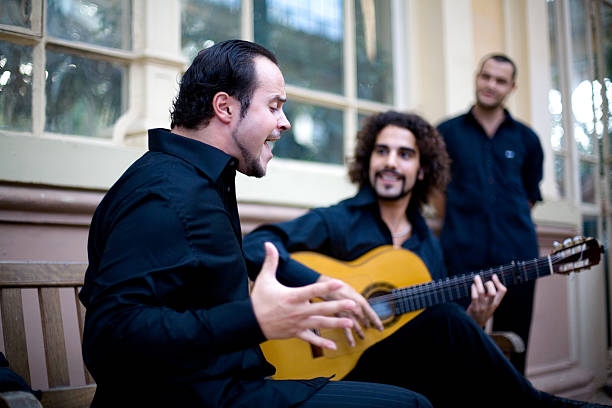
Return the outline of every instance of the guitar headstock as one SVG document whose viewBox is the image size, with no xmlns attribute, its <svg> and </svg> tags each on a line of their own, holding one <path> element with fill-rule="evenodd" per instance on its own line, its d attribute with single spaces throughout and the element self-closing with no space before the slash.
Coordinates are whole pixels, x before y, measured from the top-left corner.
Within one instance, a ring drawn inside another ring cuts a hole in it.
<svg viewBox="0 0 612 408">
<path fill-rule="evenodd" d="M 575 272 L 589 268 L 599 263 L 604 249 L 595 238 L 589 237 L 581 237 L 579 236 L 572 239 L 566 239 L 563 244 L 555 243 L 555 248 L 552 252 L 550 257 L 553 265 L 554 273 L 563 274 L 568 274 L 571 272 Z"/>
</svg>

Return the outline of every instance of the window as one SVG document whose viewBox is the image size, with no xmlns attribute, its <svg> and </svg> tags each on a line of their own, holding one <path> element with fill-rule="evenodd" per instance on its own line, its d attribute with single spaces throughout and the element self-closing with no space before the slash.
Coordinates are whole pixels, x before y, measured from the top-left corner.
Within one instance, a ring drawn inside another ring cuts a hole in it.
<svg viewBox="0 0 612 408">
<path fill-rule="evenodd" d="M 393 40 L 392 29 L 392 0 L 313 0 L 303 1 L 281 0 L 182 0 L 182 48 L 185 57 L 190 61 L 197 51 L 224 39 L 241 38 L 258 42 L 275 52 L 286 81 L 289 98 L 284 110 L 293 126 L 274 147 L 275 157 L 311 162 L 342 165 L 350 151 L 357 127 L 358 114 L 390 109 L 395 105 Z"/>
<path fill-rule="evenodd" d="M 548 0 L 549 26 L 551 57 L 552 88 L 549 93 L 549 109 L 552 120 L 551 142 L 554 152 L 555 178 L 559 193 L 582 207 L 584 226 L 593 236 L 603 224 L 599 216 L 601 200 L 608 200 L 605 206 L 609 213 L 612 187 L 606 180 L 612 180 L 612 135 L 610 124 L 612 93 L 610 79 L 612 74 L 610 45 L 611 37 L 610 19 L 612 7 L 606 0 Z"/>
<path fill-rule="evenodd" d="M 101 138 L 111 138 L 112 127 L 128 106 L 128 65 L 132 58 L 132 2 L 128 0 L 8 0 L 0 15 L 0 130 L 24 132 L 42 136 L 43 132 Z M 43 25 L 42 18 L 43 14 L 46 19 Z M 47 8 L 42 12 L 43 4 Z"/>
</svg>

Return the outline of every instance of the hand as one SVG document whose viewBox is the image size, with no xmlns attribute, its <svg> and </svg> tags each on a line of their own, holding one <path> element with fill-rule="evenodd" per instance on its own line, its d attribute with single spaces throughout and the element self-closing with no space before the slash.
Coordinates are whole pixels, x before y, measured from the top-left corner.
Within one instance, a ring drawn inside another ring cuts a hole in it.
<svg viewBox="0 0 612 408">
<path fill-rule="evenodd" d="M 482 281 L 479 275 L 474 276 L 474 282 L 471 287 L 471 298 L 472 300 L 466 312 L 475 320 L 477 324 L 483 327 L 499 305 L 508 290 L 500 281 L 496 274 L 493 273 L 492 280 L 488 281 L 483 285 Z"/>
<path fill-rule="evenodd" d="M 296 288 L 286 287 L 276 280 L 276 271 L 278 264 L 278 252 L 272 243 L 266 242 L 265 246 L 266 256 L 260 272 L 254 283 L 251 295 L 254 313 L 264 335 L 268 339 L 281 339 L 293 337 L 297 337 L 316 346 L 332 349 L 336 349 L 335 343 L 314 333 L 311 329 L 320 328 L 335 328 L 350 329 L 353 325 L 353 321 L 345 317 L 334 317 L 334 315 L 345 312 L 357 312 L 356 302 L 350 299 L 316 302 L 311 303 L 310 299 L 330 297 L 337 291 L 343 288 L 345 284 L 338 280 L 331 280 Z"/>
<path fill-rule="evenodd" d="M 383 326 L 378 316 L 371 307 L 368 301 L 360 294 L 349 285 L 343 282 L 343 286 L 338 290 L 325 297 L 326 300 L 335 299 L 349 299 L 354 301 L 358 305 L 357 310 L 351 313 L 343 312 L 339 314 L 350 318 L 353 322 L 353 329 L 361 339 L 365 338 L 362 326 L 368 328 L 373 324 L 378 330 L 383 331 Z M 345 334 L 348 341 L 351 346 L 355 345 L 353 334 L 350 328 L 345 328 Z M 325 282 L 333 280 L 332 278 L 321 275 L 317 282 Z"/>
</svg>

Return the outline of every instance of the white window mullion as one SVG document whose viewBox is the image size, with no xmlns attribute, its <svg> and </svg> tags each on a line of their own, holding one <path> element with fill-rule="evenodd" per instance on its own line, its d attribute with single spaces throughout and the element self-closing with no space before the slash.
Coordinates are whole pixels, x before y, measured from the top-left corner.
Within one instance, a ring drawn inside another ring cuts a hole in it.
<svg viewBox="0 0 612 408">
<path fill-rule="evenodd" d="M 254 14 L 253 0 L 241 0 L 241 38 L 248 41 L 254 41 Z"/>
<path fill-rule="evenodd" d="M 357 78 L 356 55 L 356 35 L 355 8 L 354 1 L 360 0 L 344 0 L 344 38 L 343 42 L 344 74 L 344 93 L 348 102 L 343 114 L 344 122 L 344 129 L 343 142 L 345 156 L 351 154 L 354 144 L 355 135 L 358 127 L 357 120 L 356 102 L 357 96 Z"/>
</svg>

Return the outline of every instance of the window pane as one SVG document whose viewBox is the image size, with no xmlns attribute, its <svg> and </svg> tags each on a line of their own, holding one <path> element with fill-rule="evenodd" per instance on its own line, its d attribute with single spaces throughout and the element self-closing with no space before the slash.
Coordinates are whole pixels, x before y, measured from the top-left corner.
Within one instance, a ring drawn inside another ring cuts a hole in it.
<svg viewBox="0 0 612 408">
<path fill-rule="evenodd" d="M 605 54 L 605 71 L 604 75 L 605 97 L 608 109 L 607 122 L 608 120 L 608 131 L 607 129 L 610 152 L 612 155 L 612 6 L 607 3 L 602 3 L 602 26 L 604 31 L 603 35 L 604 39 L 603 43 L 605 48 L 604 52 Z"/>
<path fill-rule="evenodd" d="M 357 66 L 358 96 L 360 98 L 393 104 L 393 65 L 391 19 L 391 5 L 389 0 L 375 0 L 373 1 L 356 1 L 356 44 Z"/>
<path fill-rule="evenodd" d="M 565 197 L 566 193 L 565 184 L 565 160 L 564 156 L 558 155 L 554 155 L 554 165 L 555 179 L 557 190 L 561 197 Z"/>
<path fill-rule="evenodd" d="M 240 0 L 182 0 L 181 19 L 181 30 L 182 38 L 181 42 L 183 54 L 190 62 L 195 57 L 200 50 L 223 40 L 240 38 L 241 34 L 241 4 Z"/>
<path fill-rule="evenodd" d="M 304 103 L 290 101 L 284 105 L 285 112 L 292 126 L 290 130 L 282 134 L 281 140 L 275 143 L 273 150 L 274 155 L 278 157 L 327 163 L 340 164 L 344 163 L 343 134 L 343 114 L 340 110 L 325 108 Z"/>
<path fill-rule="evenodd" d="M 590 63 L 590 53 L 588 45 L 587 15 L 585 2 L 581 0 L 570 0 L 571 35 L 572 49 L 571 73 L 570 77 L 571 103 L 576 133 L 575 137 L 578 149 L 583 154 L 594 155 L 593 133 L 595 129 L 593 106 L 593 87 L 591 82 Z"/>
<path fill-rule="evenodd" d="M 0 24 L 5 24 L 27 28 L 31 28 L 31 14 L 32 0 L 2 0 L 4 4 L 0 8 Z"/>
<path fill-rule="evenodd" d="M 579 169 L 580 173 L 580 180 L 581 196 L 582 202 L 587 203 L 595 203 L 595 166 L 593 163 L 582 161 L 580 161 Z"/>
<path fill-rule="evenodd" d="M 46 55 L 47 63 L 46 96 L 46 119 L 45 130 L 50 132 L 100 137 L 111 137 L 111 127 L 123 112 L 126 105 L 123 89 L 127 88 L 127 67 L 123 65 L 85 58 L 78 56 L 47 51 Z"/>
<path fill-rule="evenodd" d="M 272 50 L 278 57 L 281 69 L 288 84 L 326 91 L 340 94 L 344 92 L 343 77 L 343 5 L 341 0 L 305 0 L 301 1 L 283 0 L 254 0 L 254 40 Z"/>
<path fill-rule="evenodd" d="M 32 125 L 32 48 L 0 41 L 0 129 L 6 129 L 24 131 L 32 131 Z"/>
<path fill-rule="evenodd" d="M 121 49 L 131 49 L 131 0 L 47 0 L 47 14 L 46 22 L 49 35 L 68 40 L 88 43 L 103 46 Z"/>
</svg>

